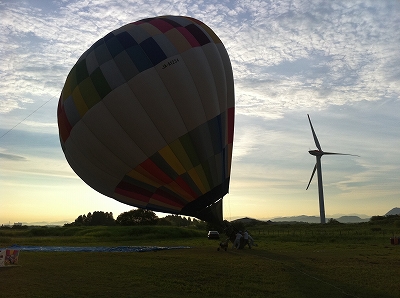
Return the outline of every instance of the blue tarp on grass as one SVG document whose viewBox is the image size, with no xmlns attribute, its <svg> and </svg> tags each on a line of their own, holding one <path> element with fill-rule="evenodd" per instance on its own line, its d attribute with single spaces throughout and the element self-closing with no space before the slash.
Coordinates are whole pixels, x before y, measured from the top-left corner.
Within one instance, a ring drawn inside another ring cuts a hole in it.
<svg viewBox="0 0 400 298">
<path fill-rule="evenodd" d="M 22 251 L 45 252 L 144 252 L 165 250 L 180 249 L 186 249 L 191 247 L 183 246 L 169 247 L 147 246 L 129 246 L 107 247 L 80 247 L 58 246 L 24 246 L 14 245 L 8 248 Z"/>
</svg>

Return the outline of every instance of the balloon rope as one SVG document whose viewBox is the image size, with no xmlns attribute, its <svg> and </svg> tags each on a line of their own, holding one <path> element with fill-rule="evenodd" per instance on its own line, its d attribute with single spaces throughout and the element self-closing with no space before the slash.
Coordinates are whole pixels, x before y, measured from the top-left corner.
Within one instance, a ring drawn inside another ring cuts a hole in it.
<svg viewBox="0 0 400 298">
<path fill-rule="evenodd" d="M 49 99 L 49 100 L 45 102 L 40 106 L 34 110 L 34 111 L 29 114 L 23 119 L 20 121 L 10 129 L 4 133 L 4 134 L 0 136 L 0 140 L 1 139 L 6 135 L 13 130 L 23 122 L 35 113 L 45 105 L 49 102 L 56 97 L 55 94 L 54 96 Z"/>
</svg>

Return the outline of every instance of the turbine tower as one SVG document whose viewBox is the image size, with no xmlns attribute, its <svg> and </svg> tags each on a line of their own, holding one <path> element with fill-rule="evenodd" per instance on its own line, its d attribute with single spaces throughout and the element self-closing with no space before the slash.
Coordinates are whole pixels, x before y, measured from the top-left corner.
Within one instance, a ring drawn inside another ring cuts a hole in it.
<svg viewBox="0 0 400 298">
<path fill-rule="evenodd" d="M 321 147 L 313 127 L 310 118 L 311 117 L 307 114 L 311 129 L 313 135 L 314 141 L 318 150 L 310 150 L 309 153 L 314 156 L 316 157 L 316 163 L 313 170 L 310 180 L 307 186 L 306 190 L 308 189 L 315 173 L 317 170 L 318 182 L 319 203 L 320 211 L 320 216 L 321 224 L 326 224 L 325 215 L 324 199 L 323 188 L 322 176 L 321 163 L 321 157 L 324 155 L 345 155 L 358 156 L 358 155 L 339 153 L 328 152 L 324 152 Z"/>
</svg>

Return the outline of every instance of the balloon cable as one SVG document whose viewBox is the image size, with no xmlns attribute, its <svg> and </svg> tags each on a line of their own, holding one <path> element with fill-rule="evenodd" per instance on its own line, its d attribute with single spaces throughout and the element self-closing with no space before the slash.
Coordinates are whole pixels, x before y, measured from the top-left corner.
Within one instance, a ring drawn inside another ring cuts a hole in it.
<svg viewBox="0 0 400 298">
<path fill-rule="evenodd" d="M 54 96 L 49 99 L 50 100 L 45 101 L 42 105 L 37 108 L 32 112 L 25 117 L 25 118 L 20 121 L 10 129 L 4 133 L 4 134 L 0 136 L 0 140 L 1 139 L 6 135 L 13 130 L 23 122 L 35 113 L 45 105 L 56 97 L 55 94 Z"/>
</svg>

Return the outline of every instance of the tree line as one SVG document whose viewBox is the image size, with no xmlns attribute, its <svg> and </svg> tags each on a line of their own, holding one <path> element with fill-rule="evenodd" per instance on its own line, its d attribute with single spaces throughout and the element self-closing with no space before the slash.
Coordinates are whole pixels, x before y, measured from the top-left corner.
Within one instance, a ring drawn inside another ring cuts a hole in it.
<svg viewBox="0 0 400 298">
<path fill-rule="evenodd" d="M 63 225 L 66 226 L 112 226 L 116 225 L 125 226 L 152 225 L 173 226 L 195 226 L 199 228 L 206 228 L 206 223 L 197 219 L 188 217 L 186 218 L 179 215 L 168 215 L 160 219 L 153 211 L 139 208 L 121 213 L 115 220 L 112 212 L 95 211 L 92 213 L 90 212 L 86 215 L 84 214 L 77 217 L 74 222 Z"/>
</svg>

